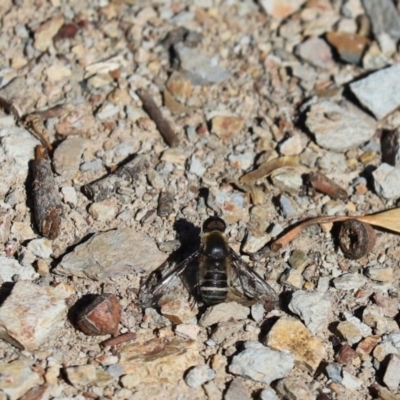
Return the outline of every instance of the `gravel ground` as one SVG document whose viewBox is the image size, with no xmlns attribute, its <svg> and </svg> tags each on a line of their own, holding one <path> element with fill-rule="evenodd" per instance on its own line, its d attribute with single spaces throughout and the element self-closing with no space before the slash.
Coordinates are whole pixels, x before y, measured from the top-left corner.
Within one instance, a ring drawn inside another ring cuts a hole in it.
<svg viewBox="0 0 400 400">
<path fill-rule="evenodd" d="M 96 0 L 89 2 L 70 0 L 2 0 L 0 42 L 0 243 L 0 399 L 139 399 L 164 397 L 170 399 L 400 399 L 399 248 L 400 217 L 396 208 L 400 193 L 400 51 L 400 3 L 389 0 L 234 0 L 170 1 Z M 257 301 L 228 301 L 208 308 L 196 300 L 196 264 L 187 266 L 182 281 L 175 279 L 159 302 L 142 293 L 153 286 L 145 281 L 185 258 L 199 247 L 202 223 L 213 214 L 224 218 L 229 245 L 279 294 L 279 301 L 271 311 Z M 361 224 L 366 236 L 347 253 L 340 244 L 339 224 L 326 220 L 305 229 L 293 241 L 274 252 L 269 245 L 304 219 L 320 216 L 362 216 L 394 209 L 392 213 L 369 220 L 377 229 Z M 102 342 L 113 337 L 117 342 Z"/>
</svg>

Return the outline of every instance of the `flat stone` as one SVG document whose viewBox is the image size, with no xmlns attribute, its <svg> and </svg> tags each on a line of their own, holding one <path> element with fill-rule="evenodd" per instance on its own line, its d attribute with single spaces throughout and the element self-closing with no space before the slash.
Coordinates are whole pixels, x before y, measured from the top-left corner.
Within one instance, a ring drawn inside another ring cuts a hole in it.
<svg viewBox="0 0 400 400">
<path fill-rule="evenodd" d="M 349 321 L 343 321 L 338 324 L 337 329 L 345 340 L 347 340 L 350 345 L 357 343 L 362 339 L 362 335 L 360 330 L 356 325 Z"/>
<path fill-rule="evenodd" d="M 377 37 L 383 32 L 388 34 L 397 41 L 400 39 L 400 17 L 395 5 L 391 0 L 363 0 L 362 2 L 366 13 L 368 16 L 372 25 L 374 35 Z"/>
<path fill-rule="evenodd" d="M 14 237 L 22 242 L 37 237 L 37 235 L 33 230 L 30 223 L 24 222 L 18 222 L 16 221 L 12 223 L 11 232 L 13 236 Z"/>
<path fill-rule="evenodd" d="M 250 312 L 249 308 L 235 302 L 229 302 L 225 303 L 221 303 L 214 306 L 208 308 L 206 311 L 201 317 L 199 321 L 199 326 L 207 327 L 216 324 L 216 323 L 230 321 L 230 320 L 235 321 L 246 319 Z"/>
<path fill-rule="evenodd" d="M 43 383 L 43 377 L 33 369 L 33 361 L 26 358 L 22 358 L 17 360 L 6 363 L 0 363 L 0 374 L 4 378 L 0 380 L 0 390 L 7 395 L 7 400 L 17 400 L 19 399 L 32 388 Z"/>
<path fill-rule="evenodd" d="M 259 4 L 260 4 L 267 14 L 275 18 L 279 19 L 283 19 L 287 17 L 296 11 L 304 4 L 305 0 L 261 0 Z"/>
<path fill-rule="evenodd" d="M 231 115 L 218 115 L 213 117 L 211 121 L 211 132 L 215 134 L 223 140 L 228 140 L 234 136 L 239 134 L 244 127 L 244 120 L 242 117 Z"/>
<path fill-rule="evenodd" d="M 180 337 L 184 339 L 196 340 L 200 331 L 200 329 L 198 325 L 190 324 L 178 324 L 175 328 L 175 334 Z"/>
<path fill-rule="evenodd" d="M 68 367 L 63 370 L 68 380 L 74 387 L 79 388 L 89 385 L 100 387 L 104 387 L 109 385 L 113 382 L 114 378 L 108 373 L 104 371 L 102 367 L 97 367 L 91 364 L 86 365 Z"/>
<path fill-rule="evenodd" d="M 280 278 L 280 282 L 283 284 L 295 289 L 300 289 L 302 288 L 304 283 L 304 279 L 300 271 L 297 270 L 292 268 L 287 268 L 283 273 Z"/>
<path fill-rule="evenodd" d="M 266 384 L 270 384 L 271 382 L 284 377 L 290 373 L 294 366 L 294 355 L 287 352 L 273 350 L 262 345 L 261 343 L 253 341 L 248 341 L 244 343 L 244 350 L 234 356 L 228 368 L 230 373 L 254 380 Z"/>
<path fill-rule="evenodd" d="M 334 279 L 333 282 L 336 289 L 343 290 L 355 290 L 360 288 L 367 283 L 367 278 L 364 276 L 358 273 L 345 273 Z"/>
<path fill-rule="evenodd" d="M 303 42 L 296 46 L 295 53 L 305 61 L 317 67 L 325 69 L 330 69 L 335 65 L 330 47 L 323 39 L 316 37 L 310 37 Z"/>
<path fill-rule="evenodd" d="M 358 391 L 364 383 L 362 380 L 355 377 L 351 374 L 345 370 L 342 371 L 343 377 L 341 383 L 345 388 L 353 392 Z"/>
<path fill-rule="evenodd" d="M 400 358 L 397 356 L 391 355 L 383 379 L 383 381 L 388 388 L 392 391 L 397 391 L 400 384 Z"/>
<path fill-rule="evenodd" d="M 375 117 L 379 120 L 396 110 L 400 105 L 400 83 L 398 79 L 400 72 L 400 64 L 396 64 L 394 65 L 370 74 L 364 78 L 350 84 L 350 88 L 361 104 L 371 111 Z"/>
<path fill-rule="evenodd" d="M 329 297 L 325 293 L 313 292 L 308 292 L 299 290 L 294 293 L 289 304 L 289 309 L 300 317 L 310 331 L 315 334 L 327 327 L 331 310 L 331 302 Z"/>
<path fill-rule="evenodd" d="M 344 152 L 350 149 L 358 147 L 372 138 L 375 133 L 376 125 L 372 118 L 346 103 L 346 106 L 341 106 L 328 100 L 323 100 L 311 106 L 310 110 L 307 114 L 306 124 L 309 130 L 314 134 L 317 144 L 326 149 L 338 152 Z"/>
<path fill-rule="evenodd" d="M 306 383 L 298 378 L 284 378 L 278 382 L 276 387 L 277 393 L 281 395 L 281 398 L 296 400 L 314 400 L 315 397 Z"/>
<path fill-rule="evenodd" d="M 270 234 L 266 234 L 258 236 L 254 236 L 250 234 L 246 237 L 242 250 L 245 253 L 251 254 L 256 252 L 266 245 L 270 240 L 271 238 Z"/>
<path fill-rule="evenodd" d="M 13 276 L 18 276 L 22 280 L 30 281 L 34 279 L 38 276 L 35 270 L 32 266 L 27 265 L 23 266 L 18 261 L 13 258 L 6 257 L 4 256 L 0 256 L 0 277 L 3 282 L 13 282 Z"/>
<path fill-rule="evenodd" d="M 369 45 L 370 41 L 367 37 L 359 35 L 353 33 L 332 31 L 327 33 L 326 38 L 329 43 L 337 50 L 341 59 L 346 62 L 354 64 L 358 64 L 361 60 L 361 59 L 366 47 Z"/>
<path fill-rule="evenodd" d="M 299 133 L 290 137 L 280 144 L 279 147 L 280 154 L 285 155 L 297 155 L 301 154 L 307 145 L 309 138 L 304 134 Z"/>
<path fill-rule="evenodd" d="M 282 193 L 279 197 L 279 202 L 281 214 L 287 219 L 295 218 L 299 215 L 300 211 L 298 206 L 294 200 L 288 196 Z"/>
<path fill-rule="evenodd" d="M 393 272 L 393 268 L 389 267 L 385 267 L 375 266 L 376 267 L 371 267 L 367 268 L 366 273 L 369 278 L 376 281 L 381 282 L 392 282 L 394 278 Z"/>
<path fill-rule="evenodd" d="M 159 301 L 158 304 L 160 307 L 160 313 L 170 320 L 173 324 L 189 323 L 193 321 L 196 317 L 198 311 L 197 307 L 192 304 L 186 299 L 175 298 L 169 299 L 169 295 L 166 293 L 166 298 Z"/>
<path fill-rule="evenodd" d="M 50 257 L 53 251 L 52 248 L 52 242 L 48 239 L 44 238 L 40 238 L 38 239 L 34 239 L 29 242 L 27 246 L 27 249 L 33 253 L 35 255 L 40 258 L 45 259 Z"/>
<path fill-rule="evenodd" d="M 213 369 L 209 368 L 206 364 L 194 367 L 189 370 L 185 377 L 185 381 L 188 386 L 192 388 L 196 388 L 201 386 L 205 383 L 215 378 L 216 375 Z"/>
<path fill-rule="evenodd" d="M 282 190 L 293 194 L 297 194 L 303 186 L 302 172 L 298 168 L 288 167 L 283 167 L 275 170 L 271 175 L 271 179 L 274 185 Z"/>
<path fill-rule="evenodd" d="M 251 400 L 251 397 L 249 392 L 248 391 L 246 386 L 241 378 L 234 378 L 230 383 L 228 388 L 224 396 L 224 400 Z"/>
<path fill-rule="evenodd" d="M 206 171 L 206 169 L 200 159 L 194 155 L 193 154 L 190 161 L 189 172 L 194 174 L 198 176 L 198 177 L 202 177 Z"/>
<path fill-rule="evenodd" d="M 53 165 L 55 170 L 57 174 L 61 175 L 67 179 L 72 179 L 78 171 L 81 162 L 81 158 L 86 146 L 86 140 L 80 137 L 68 137 L 58 146 L 54 152 L 53 159 Z"/>
<path fill-rule="evenodd" d="M 54 36 L 55 36 L 64 23 L 64 18 L 60 15 L 55 17 L 48 20 L 42 24 L 36 29 L 34 37 L 35 37 L 34 43 L 34 47 L 40 51 L 44 52 L 52 45 Z"/>
<path fill-rule="evenodd" d="M 395 346 L 393 344 L 389 339 L 386 339 L 380 343 L 374 348 L 373 352 L 373 356 L 380 362 L 384 361 L 388 356 L 389 355 L 400 355 L 399 353 L 399 349 Z"/>
<path fill-rule="evenodd" d="M 227 71 L 218 65 L 218 60 L 214 57 L 210 59 L 196 49 L 188 47 L 181 43 L 177 43 L 173 47 L 175 54 L 179 61 L 181 70 L 185 73 L 186 78 L 190 79 L 193 85 L 198 85 L 213 84 L 222 82 L 230 78 L 231 74 Z"/>
<path fill-rule="evenodd" d="M 96 202 L 91 204 L 88 210 L 89 214 L 97 221 L 110 221 L 114 220 L 118 212 L 118 207 L 117 202 L 115 198 L 111 198 L 100 202 Z"/>
<path fill-rule="evenodd" d="M 372 174 L 374 181 L 374 187 L 377 194 L 387 199 L 395 199 L 400 197 L 400 170 L 386 163 L 382 163 Z"/>
<path fill-rule="evenodd" d="M 317 368 L 325 355 L 325 350 L 323 345 L 320 340 L 312 335 L 311 333 L 301 322 L 294 318 L 290 317 L 281 317 L 273 326 L 266 339 L 266 344 L 273 349 L 292 353 L 295 357 L 296 363 L 300 366 L 313 373 Z"/>
<path fill-rule="evenodd" d="M 183 377 L 184 373 L 191 367 L 201 364 L 202 359 L 199 355 L 196 341 L 188 340 L 184 340 L 180 338 L 173 338 L 170 340 L 156 338 L 149 341 L 127 345 L 121 350 L 119 363 L 112 366 L 120 366 L 124 374 L 130 375 L 129 380 L 129 387 L 126 382 L 122 381 L 123 387 L 133 388 L 141 384 L 158 384 L 162 382 L 170 383 L 174 384 Z"/>
<path fill-rule="evenodd" d="M 97 280 L 102 280 L 106 278 L 142 272 L 149 273 L 161 265 L 165 260 L 167 256 L 163 253 L 159 251 L 154 241 L 142 232 L 137 232 L 131 228 L 123 228 L 106 232 L 98 233 L 85 242 L 79 245 L 70 253 L 64 256 L 59 265 L 55 268 L 55 272 L 61 275 L 70 275 Z"/>
<path fill-rule="evenodd" d="M 15 284 L 11 293 L 4 302 L 0 308 L 0 337 L 17 347 L 25 350 L 32 351 L 36 350 L 46 339 L 60 322 L 66 318 L 67 308 L 65 300 L 74 293 L 73 287 L 63 284 L 53 287 L 39 286 L 26 281 L 20 281 Z"/>
<path fill-rule="evenodd" d="M 71 186 L 65 186 L 61 188 L 61 192 L 63 196 L 63 199 L 64 203 L 68 204 L 74 207 L 76 206 L 78 201 L 77 196 L 77 194 L 75 188 Z"/>
</svg>

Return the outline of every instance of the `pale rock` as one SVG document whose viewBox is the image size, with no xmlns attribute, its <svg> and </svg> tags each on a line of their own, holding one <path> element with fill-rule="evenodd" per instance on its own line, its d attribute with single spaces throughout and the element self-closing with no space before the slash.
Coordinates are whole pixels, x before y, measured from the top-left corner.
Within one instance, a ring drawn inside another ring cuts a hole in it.
<svg viewBox="0 0 400 400">
<path fill-rule="evenodd" d="M 50 257 L 53 252 L 52 247 L 52 242 L 48 239 L 44 238 L 40 238 L 38 239 L 34 239 L 29 242 L 27 246 L 27 249 L 33 253 L 35 255 L 40 258 L 45 259 Z"/>
<path fill-rule="evenodd" d="M 334 279 L 333 282 L 336 289 L 343 290 L 355 290 L 360 288 L 366 284 L 367 282 L 367 278 L 366 278 L 362 275 L 358 273 L 345 273 Z"/>
<path fill-rule="evenodd" d="M 190 324 L 178 324 L 175 328 L 175 334 L 180 337 L 185 339 L 196 340 L 200 331 L 200 329 L 198 325 Z"/>
<path fill-rule="evenodd" d="M 251 254 L 256 252 L 266 245 L 270 240 L 271 238 L 270 234 L 266 234 L 258 236 L 254 236 L 250 234 L 246 237 L 242 250 L 245 253 Z"/>
<path fill-rule="evenodd" d="M 206 169 L 203 165 L 200 159 L 194 155 L 193 155 L 190 161 L 190 163 L 189 172 L 194 174 L 198 176 L 198 177 L 202 177 L 206 171 Z"/>
<path fill-rule="evenodd" d="M 165 260 L 167 256 L 163 253 L 159 251 L 153 240 L 142 232 L 138 232 L 131 228 L 123 228 L 106 232 L 98 233 L 85 242 L 75 247 L 73 251 L 63 257 L 59 265 L 55 268 L 55 272 L 62 275 L 75 276 L 97 280 L 102 280 L 107 278 L 135 273 L 144 272 L 149 273 L 161 265 Z M 131 246 L 133 242 L 136 246 Z"/>
<path fill-rule="evenodd" d="M 187 151 L 181 148 L 177 147 L 173 148 L 169 148 L 164 151 L 161 156 L 161 161 L 174 163 L 172 164 L 184 165 L 188 156 Z"/>
<path fill-rule="evenodd" d="M 0 208 L 0 244 L 4 244 L 8 241 L 11 228 L 12 213 L 8 210 Z"/>
<path fill-rule="evenodd" d="M 287 219 L 290 219 L 295 218 L 299 215 L 300 211 L 298 206 L 294 200 L 290 197 L 282 193 L 279 197 L 279 201 L 280 211 L 283 217 Z"/>
<path fill-rule="evenodd" d="M 72 73 L 71 69 L 61 64 L 56 64 L 58 65 L 52 65 L 47 68 L 45 72 L 47 76 L 48 81 L 52 83 L 56 83 L 57 82 L 71 77 Z"/>
<path fill-rule="evenodd" d="M 240 331 L 243 330 L 243 322 L 237 321 L 228 321 L 226 322 L 221 322 L 216 325 L 212 332 L 211 338 L 214 342 L 218 344 L 223 342 L 223 341 L 233 337 L 235 335 Z"/>
<path fill-rule="evenodd" d="M 350 84 L 350 88 L 361 104 L 371 111 L 378 120 L 382 119 L 389 114 L 397 109 L 400 105 L 400 83 L 398 79 L 400 72 L 400 64 L 396 64 L 390 67 L 376 71 L 359 80 Z"/>
<path fill-rule="evenodd" d="M 215 134 L 223 140 L 225 141 L 239 134 L 244 127 L 245 123 L 244 119 L 238 116 L 230 115 L 218 115 L 213 117 L 211 121 L 211 132 Z"/>
<path fill-rule="evenodd" d="M 279 400 L 278 396 L 277 396 L 275 391 L 271 388 L 265 388 L 267 389 L 263 389 L 260 393 L 260 400 Z"/>
<path fill-rule="evenodd" d="M 91 204 L 88 210 L 89 214 L 93 217 L 94 220 L 101 221 L 110 221 L 114 220 L 118 212 L 117 202 L 115 198 L 111 198 L 100 202 L 96 202 Z"/>
<path fill-rule="evenodd" d="M 276 387 L 277 394 L 281 394 L 282 398 L 294 400 L 314 400 L 315 398 L 307 384 L 303 381 L 298 378 L 286 378 L 279 381 Z"/>
<path fill-rule="evenodd" d="M 389 267 L 383 267 L 377 266 L 375 267 L 371 267 L 367 268 L 366 273 L 367 276 L 371 279 L 380 282 L 392 282 L 394 278 L 393 273 L 393 268 Z"/>
<path fill-rule="evenodd" d="M 373 71 L 379 70 L 391 64 L 391 60 L 384 55 L 381 51 L 378 44 L 376 42 L 372 42 L 372 43 L 364 54 L 362 60 L 362 65 L 365 70 L 375 70 Z"/>
<path fill-rule="evenodd" d="M 359 390 L 364 383 L 363 381 L 355 377 L 345 370 L 342 371 L 343 377 L 341 383 L 345 388 L 353 392 Z"/>
<path fill-rule="evenodd" d="M 264 306 L 261 302 L 257 302 L 257 303 L 252 305 L 251 308 L 251 315 L 255 322 L 261 322 L 264 316 L 265 310 Z"/>
<path fill-rule="evenodd" d="M 246 319 L 249 314 L 249 308 L 242 305 L 236 302 L 227 302 L 225 303 L 221 303 L 214 306 L 208 308 L 204 314 L 201 317 L 199 321 L 199 325 L 203 327 L 207 327 L 213 325 L 217 323 L 230 321 L 236 321 Z"/>
<path fill-rule="evenodd" d="M 158 305 L 160 306 L 160 313 L 167 318 L 174 324 L 180 324 L 191 323 L 195 319 L 199 309 L 186 299 L 176 298 L 170 298 L 169 294 L 166 294 L 166 296 L 158 301 Z"/>
<path fill-rule="evenodd" d="M 374 187 L 377 194 L 387 199 L 396 199 L 400 197 L 400 170 L 386 163 L 382 163 L 372 174 L 374 181 Z"/>
<path fill-rule="evenodd" d="M 71 186 L 65 186 L 61 188 L 61 192 L 63 196 L 63 199 L 64 203 L 68 204 L 74 207 L 76 207 L 78 199 L 77 198 L 77 194 L 75 188 Z"/>
<path fill-rule="evenodd" d="M 0 256 L 0 277 L 3 282 L 13 282 L 13 276 L 17 275 L 20 280 L 24 280 L 29 281 L 35 279 L 37 276 L 35 269 L 31 266 L 23 266 L 15 259 L 3 256 Z"/>
<path fill-rule="evenodd" d="M 276 351 L 264 346 L 260 343 L 255 341 L 248 341 L 244 343 L 244 350 L 234 356 L 228 368 L 230 373 L 254 380 L 266 384 L 270 384 L 271 382 L 286 376 L 291 372 L 294 366 L 294 355 L 288 352 Z"/>
<path fill-rule="evenodd" d="M 286 167 L 282 167 L 284 168 L 279 168 L 272 172 L 271 177 L 273 184 L 282 190 L 291 193 L 296 194 L 300 191 L 303 186 L 302 172 L 298 168 Z"/>
<path fill-rule="evenodd" d="M 239 378 L 234 378 L 230 383 L 228 388 L 224 396 L 224 400 L 251 400 L 251 397 L 247 389 L 247 388 L 243 382 L 243 379 Z"/>
<path fill-rule="evenodd" d="M 102 105 L 99 109 L 96 114 L 96 118 L 102 121 L 113 118 L 115 118 L 118 113 L 119 113 L 120 109 L 118 105 L 111 104 L 111 103 L 106 102 L 102 104 Z"/>
<path fill-rule="evenodd" d="M 308 292 L 299 290 L 294 293 L 289 304 L 289 309 L 294 313 L 300 317 L 310 331 L 315 334 L 327 327 L 331 310 L 331 302 L 329 296 L 324 293 L 316 292 Z"/>
<path fill-rule="evenodd" d="M 382 308 L 376 305 L 377 304 L 371 304 L 373 305 L 369 305 L 364 309 L 363 314 L 363 322 L 367 325 L 372 328 L 376 328 L 377 329 L 379 333 L 386 333 L 387 321 L 386 317 L 384 316 L 382 312 Z"/>
<path fill-rule="evenodd" d="M 97 367 L 91 364 L 87 364 L 89 365 L 73 366 L 64 368 L 64 372 L 68 380 L 73 386 L 77 388 L 81 388 L 88 385 L 92 385 L 98 387 L 104 387 L 109 385 L 113 382 L 114 378 L 108 373 L 104 371 L 102 367 Z"/>
<path fill-rule="evenodd" d="M 228 159 L 229 161 L 231 166 L 236 169 L 247 170 L 253 165 L 254 161 L 254 154 L 249 152 L 245 152 L 237 155 L 233 154 L 229 154 Z"/>
<path fill-rule="evenodd" d="M 349 321 L 343 321 L 338 324 L 337 329 L 345 340 L 347 340 L 350 345 L 352 345 L 359 342 L 362 338 L 362 334 L 358 326 L 357 326 L 353 323 Z"/>
<path fill-rule="evenodd" d="M 290 137 L 283 142 L 279 145 L 279 150 L 282 155 L 297 155 L 301 154 L 307 145 L 308 141 L 309 141 L 308 137 L 304 134 L 294 134 L 296 135 Z"/>
<path fill-rule="evenodd" d="M 206 365 L 196 366 L 191 368 L 187 373 L 185 377 L 185 381 L 188 386 L 192 388 L 196 388 L 201 386 L 205 383 L 215 378 L 216 375 L 213 369 L 210 368 Z"/>
<path fill-rule="evenodd" d="M 218 60 L 216 57 L 210 58 L 201 53 L 198 49 L 187 47 L 183 43 L 178 43 L 173 46 L 173 48 L 175 55 L 179 61 L 181 70 L 183 71 L 185 76 L 195 85 L 202 85 L 218 83 L 222 82 L 230 78 L 231 74 L 218 65 Z"/>
<path fill-rule="evenodd" d="M 344 154 L 340 153 L 329 152 L 325 152 L 324 155 L 317 160 L 317 166 L 322 169 L 325 169 L 328 173 L 337 172 L 343 172 L 347 170 L 346 158 Z"/>
<path fill-rule="evenodd" d="M 59 144 L 54 152 L 53 159 L 52 163 L 54 167 L 56 173 L 62 176 L 67 179 L 72 179 L 78 171 L 80 166 L 81 158 L 86 146 L 86 140 L 80 137 L 69 137 Z"/>
<path fill-rule="evenodd" d="M 22 266 L 26 267 L 30 267 L 35 262 L 37 258 L 36 257 L 31 251 L 24 247 L 23 247 L 19 250 L 18 259 L 18 260 Z"/>
<path fill-rule="evenodd" d="M 34 148 L 41 143 L 37 139 L 24 128 L 14 127 L 12 128 L 8 128 L 0 129 L 0 144 L 11 166 L 12 171 L 19 177 L 24 177 L 27 175 L 29 167 L 29 162 L 34 159 Z"/>
<path fill-rule="evenodd" d="M 200 364 L 203 359 L 200 356 L 196 341 L 188 340 L 184 340 L 180 338 L 164 339 L 160 338 L 156 338 L 149 341 L 136 343 L 127 345 L 121 350 L 119 363 L 112 366 L 115 370 L 116 367 L 122 368 L 122 374 L 130 374 L 129 385 L 122 380 L 123 386 L 129 388 L 133 388 L 140 384 L 159 384 L 160 381 L 174 384 L 183 377 L 184 374 L 189 368 Z"/>
<path fill-rule="evenodd" d="M 398 390 L 400 383 L 400 358 L 397 356 L 392 355 L 386 368 L 385 375 L 384 373 L 383 381 L 388 388 L 392 391 L 394 392 Z"/>
<path fill-rule="evenodd" d="M 60 284 L 55 287 L 51 287 L 39 286 L 26 281 L 20 281 L 15 284 L 11 293 L 4 302 L 0 308 L 0 337 L 17 347 L 25 350 L 32 351 L 36 350 L 46 339 L 60 322 L 66 318 L 67 308 L 65 300 L 74 293 L 72 287 L 65 284 Z"/>
<path fill-rule="evenodd" d="M 267 14 L 275 18 L 279 19 L 283 19 L 300 9 L 303 4 L 306 0 L 261 0 L 260 3 L 261 6 Z"/>
<path fill-rule="evenodd" d="M 400 355 L 399 349 L 392 344 L 390 340 L 384 340 L 384 341 L 380 343 L 374 348 L 373 352 L 373 356 L 380 362 L 384 361 L 388 355 Z"/>
<path fill-rule="evenodd" d="M 301 322 L 294 318 L 290 317 L 281 317 L 272 327 L 266 339 L 266 344 L 273 349 L 292 353 L 295 357 L 296 363 L 300 366 L 313 373 L 317 368 L 325 356 L 325 349 L 320 340 L 312 335 L 311 333 Z"/>
<path fill-rule="evenodd" d="M 280 278 L 280 282 L 283 284 L 295 289 L 300 289 L 302 288 L 304 283 L 304 279 L 300 271 L 296 270 L 292 268 L 287 268 L 283 273 Z"/>
<path fill-rule="evenodd" d="M 291 254 L 289 259 L 288 262 L 291 267 L 303 273 L 307 265 L 309 265 L 312 261 L 303 251 L 299 249 L 295 249 Z"/>
<path fill-rule="evenodd" d="M 317 144 L 326 149 L 338 152 L 344 152 L 350 149 L 358 147 L 372 138 L 375 133 L 376 125 L 375 121 L 366 114 L 347 103 L 339 105 L 328 100 L 323 100 L 311 106 L 307 114 L 306 125 L 310 131 L 314 134 Z"/>
<path fill-rule="evenodd" d="M 9 362 L 0 363 L 0 374 L 2 378 L 0 381 L 0 390 L 7 395 L 7 400 L 17 400 L 19 399 L 32 388 L 43 383 L 43 379 L 38 372 L 34 371 L 33 362 L 27 358 L 23 358 Z"/>
<path fill-rule="evenodd" d="M 330 47 L 326 42 L 326 41 L 318 37 L 309 37 L 309 38 L 297 45 L 295 51 L 297 55 L 305 61 L 316 67 L 324 69 L 330 69 L 335 65 Z"/>
<path fill-rule="evenodd" d="M 340 364 L 336 363 L 329 363 L 326 367 L 326 371 L 329 378 L 330 379 L 334 382 L 339 383 L 341 383 L 342 379 L 343 379 L 342 374 L 342 367 Z"/>
<path fill-rule="evenodd" d="M 35 37 L 34 43 L 34 47 L 40 51 L 45 52 L 52 44 L 54 36 L 55 36 L 64 23 L 64 17 L 59 15 L 55 17 L 48 20 L 41 25 L 36 29 L 34 37 Z"/>
<path fill-rule="evenodd" d="M 347 311 L 343 314 L 347 321 L 348 321 L 354 324 L 360 330 L 362 337 L 367 337 L 372 335 L 372 331 L 370 327 L 364 323 L 350 312 Z"/>
</svg>

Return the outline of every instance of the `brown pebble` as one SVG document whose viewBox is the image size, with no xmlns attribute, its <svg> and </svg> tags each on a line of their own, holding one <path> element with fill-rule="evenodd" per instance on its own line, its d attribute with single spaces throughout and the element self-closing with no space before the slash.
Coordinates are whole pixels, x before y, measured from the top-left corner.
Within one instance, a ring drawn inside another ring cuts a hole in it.
<svg viewBox="0 0 400 400">
<path fill-rule="evenodd" d="M 86 335 L 97 335 L 116 334 L 118 330 L 118 325 L 121 318 L 121 307 L 119 302 L 115 295 L 106 293 L 101 295 L 97 295 L 91 302 L 78 312 L 77 317 L 77 325 Z"/>
<path fill-rule="evenodd" d="M 358 354 L 363 355 L 367 355 L 371 353 L 372 351 L 380 341 L 381 340 L 379 336 L 369 336 L 362 340 L 357 346 L 356 350 Z"/>
<path fill-rule="evenodd" d="M 337 355 L 336 359 L 338 363 L 343 364 L 347 364 L 351 362 L 357 355 L 356 351 L 348 344 L 346 342 L 340 349 Z"/>
</svg>

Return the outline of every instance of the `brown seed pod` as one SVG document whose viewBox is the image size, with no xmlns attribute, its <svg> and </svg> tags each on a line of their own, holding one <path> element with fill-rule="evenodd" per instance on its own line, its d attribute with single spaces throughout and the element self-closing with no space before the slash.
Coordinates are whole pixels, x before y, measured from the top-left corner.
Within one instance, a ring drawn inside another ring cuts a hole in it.
<svg viewBox="0 0 400 400">
<path fill-rule="evenodd" d="M 366 255 L 373 250 L 376 240 L 376 235 L 374 229 L 370 225 L 355 219 L 349 219 L 342 223 L 339 233 L 339 245 L 345 257 L 351 259 L 358 259 Z"/>
<path fill-rule="evenodd" d="M 118 325 L 121 318 L 121 307 L 119 302 L 115 295 L 106 293 L 101 295 L 97 295 L 90 303 L 77 312 L 77 325 L 86 335 L 97 335 L 116 334 L 118 330 Z"/>
</svg>

